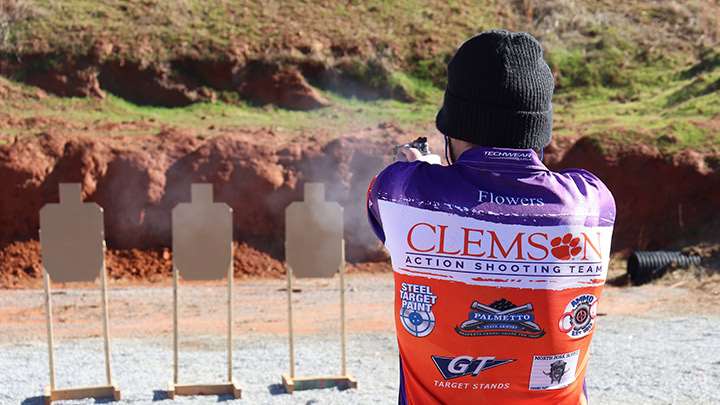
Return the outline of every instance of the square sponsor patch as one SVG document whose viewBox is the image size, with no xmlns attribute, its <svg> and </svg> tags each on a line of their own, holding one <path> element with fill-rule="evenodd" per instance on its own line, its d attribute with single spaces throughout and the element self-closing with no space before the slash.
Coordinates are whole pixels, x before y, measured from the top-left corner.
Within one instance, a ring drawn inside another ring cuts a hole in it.
<svg viewBox="0 0 720 405">
<path fill-rule="evenodd" d="M 534 355 L 530 377 L 529 390 L 544 390 L 559 389 L 567 386 L 574 382 L 576 378 L 576 371 L 580 350 L 568 353 L 545 355 Z"/>
</svg>

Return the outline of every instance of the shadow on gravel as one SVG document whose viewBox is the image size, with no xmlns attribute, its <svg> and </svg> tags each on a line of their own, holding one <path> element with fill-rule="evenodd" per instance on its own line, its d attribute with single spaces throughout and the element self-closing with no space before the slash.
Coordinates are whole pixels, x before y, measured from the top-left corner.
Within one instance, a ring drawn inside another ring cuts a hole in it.
<svg viewBox="0 0 720 405">
<path fill-rule="evenodd" d="M 43 405 L 45 404 L 43 396 L 37 396 L 33 397 L 29 397 L 25 399 L 21 402 L 21 405 Z M 115 401 L 111 398 L 97 398 L 94 402 L 99 404 L 110 403 Z"/>
<path fill-rule="evenodd" d="M 225 394 L 221 395 L 218 395 L 217 399 L 217 403 L 218 402 L 232 401 L 236 399 L 235 398 L 233 395 L 229 394 Z"/>
<path fill-rule="evenodd" d="M 166 390 L 153 390 L 153 396 L 152 401 L 161 401 L 170 399 Z"/>
<path fill-rule="evenodd" d="M 167 391 L 163 390 L 153 390 L 153 396 L 152 401 L 160 401 L 169 400 L 170 398 L 168 395 Z M 231 395 L 229 394 L 217 395 L 217 402 L 221 402 L 230 401 L 236 399 Z"/>
<path fill-rule="evenodd" d="M 279 395 L 286 394 L 285 387 L 281 384 L 272 384 L 268 386 L 268 390 L 271 395 Z"/>
</svg>

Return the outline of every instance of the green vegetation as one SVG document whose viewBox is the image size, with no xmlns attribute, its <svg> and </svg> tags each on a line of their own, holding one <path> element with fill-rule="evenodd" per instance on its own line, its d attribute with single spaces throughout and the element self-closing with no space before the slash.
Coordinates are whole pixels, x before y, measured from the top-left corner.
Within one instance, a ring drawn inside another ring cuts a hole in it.
<svg viewBox="0 0 720 405">
<path fill-rule="evenodd" d="M 720 6 L 715 0 L 699 0 L 658 2 L 647 0 L 614 1 L 564 0 L 506 2 L 498 0 L 370 0 L 318 1 L 144 0 L 76 0 L 70 1 L 24 0 L 23 12 L 6 32 L 2 55 L 13 57 L 38 53 L 47 55 L 36 69 L 51 69 L 67 57 L 88 55 L 113 45 L 99 57 L 140 61 L 146 64 L 164 64 L 180 58 L 219 59 L 232 55 L 245 60 L 261 58 L 292 64 L 312 60 L 328 66 L 341 66 L 344 75 L 396 100 L 361 101 L 324 90 L 333 106 L 308 113 L 249 106 L 233 92 L 220 92 L 220 102 L 202 103 L 182 108 L 139 107 L 111 95 L 105 99 L 15 98 L 2 107 L 12 117 L 44 117 L 62 119 L 93 127 L 99 122 L 142 122 L 151 127 L 175 126 L 191 128 L 203 134 L 221 133 L 226 128 L 272 127 L 290 133 L 312 129 L 352 130 L 390 121 L 410 130 L 426 130 L 432 126 L 445 82 L 445 66 L 459 42 L 476 32 L 496 26 L 528 31 L 540 38 L 556 78 L 555 133 L 559 136 L 585 135 L 622 142 L 644 142 L 668 152 L 689 148 L 720 150 L 720 55 L 717 42 L 720 37 Z M 12 127 L 0 130 L 4 135 L 23 134 L 22 129 Z M 29 95 L 33 90 L 14 83 L 7 84 Z"/>
<path fill-rule="evenodd" d="M 0 89 L 4 86 L 12 88 L 15 94 L 11 101 L 0 105 L 0 110 L 18 122 L 29 120 L 42 125 L 35 125 L 31 133 L 25 127 L 0 129 L 0 140 L 4 136 L 33 136 L 46 130 L 57 129 L 58 122 L 71 123 L 69 130 L 87 129 L 102 134 L 102 128 L 111 125 L 115 134 L 138 135 L 156 132 L 166 127 L 187 128 L 200 135 L 212 136 L 236 129 L 267 128 L 281 135 L 292 136 L 302 131 L 321 134 L 337 129 L 344 131 L 360 130 L 390 122 L 408 129 L 421 129 L 422 124 L 432 124 L 437 106 L 432 102 L 409 103 L 393 100 L 364 101 L 327 92 L 323 93 L 332 103 L 331 107 L 308 112 L 286 110 L 270 106 L 256 107 L 243 102 L 203 102 L 180 108 L 140 106 L 111 95 L 102 100 L 91 98 L 64 98 L 52 96 L 35 97 L 36 92 L 32 87 L 0 79 Z M 429 91 L 429 98 L 435 100 L 441 95 L 441 91 L 422 83 L 413 92 Z M 397 80 L 408 80 L 414 84 L 414 80 L 403 77 Z"/>
</svg>

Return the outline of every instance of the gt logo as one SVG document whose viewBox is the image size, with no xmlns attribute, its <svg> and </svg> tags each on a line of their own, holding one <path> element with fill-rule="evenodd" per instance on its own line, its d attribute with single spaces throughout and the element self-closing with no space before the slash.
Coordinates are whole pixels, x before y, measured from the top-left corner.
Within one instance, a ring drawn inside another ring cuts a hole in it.
<svg viewBox="0 0 720 405">
<path fill-rule="evenodd" d="M 476 376 L 483 371 L 506 364 L 513 362 L 516 359 L 509 359 L 497 360 L 495 357 L 487 356 L 476 357 L 464 355 L 455 357 L 432 356 L 432 360 L 445 380 L 456 378 L 469 375 Z"/>
</svg>

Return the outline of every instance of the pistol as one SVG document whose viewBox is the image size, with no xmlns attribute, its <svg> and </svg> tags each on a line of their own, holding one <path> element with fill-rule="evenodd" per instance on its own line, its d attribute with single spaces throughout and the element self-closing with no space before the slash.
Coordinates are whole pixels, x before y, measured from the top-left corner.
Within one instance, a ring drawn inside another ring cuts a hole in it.
<svg viewBox="0 0 720 405">
<path fill-rule="evenodd" d="M 413 141 L 409 143 L 398 145 L 393 148 L 393 155 L 397 155 L 398 151 L 403 148 L 414 148 L 420 151 L 421 155 L 427 155 L 431 153 L 429 149 L 428 140 L 427 142 L 427 137 L 419 137 Z"/>
</svg>

